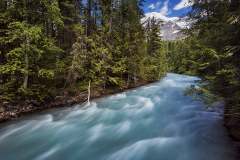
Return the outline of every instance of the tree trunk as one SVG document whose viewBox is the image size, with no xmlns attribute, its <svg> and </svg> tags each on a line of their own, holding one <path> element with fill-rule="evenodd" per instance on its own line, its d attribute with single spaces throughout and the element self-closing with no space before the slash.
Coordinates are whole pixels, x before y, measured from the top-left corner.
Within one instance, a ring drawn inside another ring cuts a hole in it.
<svg viewBox="0 0 240 160">
<path fill-rule="evenodd" d="M 25 72 L 24 77 L 23 88 L 26 89 L 27 89 L 28 85 L 29 73 L 28 74 L 29 64 L 29 58 L 27 53 L 25 53 Z"/>
<path fill-rule="evenodd" d="M 91 13 L 92 11 L 92 0 L 88 0 L 87 13 L 87 26 L 85 27 L 87 27 L 86 31 L 86 35 L 89 36 L 91 33 L 92 17 Z"/>
<path fill-rule="evenodd" d="M 127 79 L 127 86 L 129 86 L 130 80 L 130 74 L 128 72 Z"/>
<path fill-rule="evenodd" d="M 91 80 L 89 81 L 88 92 L 88 102 L 87 100 L 88 104 L 90 103 L 91 91 Z"/>
</svg>

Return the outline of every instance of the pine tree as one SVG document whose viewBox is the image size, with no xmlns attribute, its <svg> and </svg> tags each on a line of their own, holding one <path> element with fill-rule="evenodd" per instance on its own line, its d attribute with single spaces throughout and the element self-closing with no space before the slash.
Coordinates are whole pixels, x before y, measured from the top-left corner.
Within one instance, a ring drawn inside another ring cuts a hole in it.
<svg viewBox="0 0 240 160">
<path fill-rule="evenodd" d="M 166 73 L 167 69 L 167 61 L 163 46 L 163 43 L 160 36 L 161 32 L 160 33 L 161 21 L 157 21 L 153 16 L 153 18 L 149 18 L 145 23 L 146 23 L 145 31 L 146 30 L 147 51 L 147 53 L 142 63 L 143 69 L 143 73 L 142 73 L 145 77 L 147 79 L 151 80 L 155 80 L 159 79 Z"/>
<path fill-rule="evenodd" d="M 209 83 L 205 86 L 207 90 L 223 98 L 226 102 L 225 113 L 225 118 L 226 126 L 230 127 L 230 130 L 235 133 L 239 130 L 238 123 L 239 125 L 240 101 L 239 102 L 240 79 L 239 74 L 240 70 L 239 55 L 240 51 L 239 47 L 240 37 L 239 13 L 240 3 L 238 0 L 226 1 L 209 1 L 195 0 L 192 11 L 190 13 L 190 17 L 194 22 L 189 31 L 189 38 L 179 43 L 184 47 L 178 47 L 177 51 L 181 54 L 176 54 L 179 58 L 181 63 L 174 63 L 178 66 L 175 69 L 179 72 L 192 73 L 200 76 Z M 236 134 L 232 135 L 236 137 Z M 186 54 L 181 55 L 182 53 Z M 239 140 L 240 136 L 238 136 Z"/>
<path fill-rule="evenodd" d="M 21 98 L 34 98 L 39 100 L 43 99 L 47 91 L 47 79 L 53 79 L 54 75 L 54 70 L 56 59 L 56 54 L 62 51 L 54 44 L 54 40 L 50 36 L 48 28 L 44 26 L 45 22 L 57 26 L 55 27 L 62 25 L 58 5 L 56 1 L 49 2 L 47 1 L 33 2 L 22 0 L 24 1 L 7 1 L 5 8 L 1 9 L 1 23 L 3 24 L 1 30 L 3 33 L 0 39 L 1 45 L 5 49 L 1 51 L 2 60 L 0 72 L 2 76 L 1 93 L 1 99 L 7 99 L 9 100 Z M 52 26 L 51 31 L 51 36 L 57 31 Z M 35 8 L 38 8 L 39 12 L 36 12 Z M 44 13 L 45 13 L 49 16 L 47 18 Z"/>
<path fill-rule="evenodd" d="M 85 1 L 79 0 L 42 0 L 38 1 L 18 0 L 1 0 L 0 3 L 0 33 L 1 31 L 0 44 L 1 52 L 0 57 L 1 67 L 0 71 L 1 75 L 1 98 L 6 100 L 29 99 L 43 100 L 46 96 L 59 94 L 63 91 L 69 90 L 73 92 L 87 88 L 89 82 L 91 82 L 91 86 L 101 88 L 116 87 L 123 88 L 135 84 L 143 79 L 147 81 L 159 79 L 166 72 L 166 57 L 163 51 L 162 43 L 159 33 L 159 25 L 154 23 L 149 33 L 151 42 L 146 42 L 145 31 L 141 21 L 143 16 L 142 4 L 143 0 L 89 0 Z"/>
</svg>

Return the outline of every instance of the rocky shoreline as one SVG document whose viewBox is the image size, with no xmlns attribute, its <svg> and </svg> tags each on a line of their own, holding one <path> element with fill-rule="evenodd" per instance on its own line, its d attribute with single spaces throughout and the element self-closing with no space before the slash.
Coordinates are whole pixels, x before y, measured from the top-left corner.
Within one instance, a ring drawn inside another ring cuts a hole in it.
<svg viewBox="0 0 240 160">
<path fill-rule="evenodd" d="M 20 117 L 26 115 L 33 113 L 35 113 L 49 109 L 65 107 L 70 107 L 74 105 L 74 104 L 78 104 L 83 103 L 87 101 L 88 93 L 87 91 L 74 96 L 67 95 L 61 96 L 57 96 L 53 99 L 49 101 L 41 103 L 34 101 L 28 101 L 22 102 L 18 104 L 2 103 L 0 103 L 0 123 L 6 122 L 8 121 L 15 120 Z M 141 81 L 134 84 L 130 85 L 120 89 L 118 88 L 112 88 L 106 89 L 104 90 L 100 88 L 96 88 L 92 89 L 91 94 L 91 99 L 94 99 L 117 93 L 120 93 L 125 91 L 131 89 L 152 83 L 152 82 Z"/>
<path fill-rule="evenodd" d="M 233 141 L 235 146 L 236 146 L 237 149 L 239 154 L 239 160 L 240 158 L 240 121 L 238 117 L 237 115 L 237 117 L 232 115 L 233 114 L 229 114 L 228 108 L 229 108 L 228 104 L 226 107 L 225 105 L 224 118 L 224 126 L 227 128 L 229 135 Z"/>
<path fill-rule="evenodd" d="M 233 143 L 239 154 L 240 157 L 240 127 L 239 123 L 237 123 L 236 119 L 230 119 L 232 118 L 226 115 L 228 115 L 226 110 L 227 106 L 226 103 L 222 102 L 217 102 L 213 104 L 212 105 L 211 107 L 207 109 L 207 111 L 212 112 L 216 112 L 220 114 L 224 119 L 223 124 L 226 129 L 227 129 L 229 137 L 232 139 Z M 240 158 L 239 156 L 238 158 Z"/>
</svg>

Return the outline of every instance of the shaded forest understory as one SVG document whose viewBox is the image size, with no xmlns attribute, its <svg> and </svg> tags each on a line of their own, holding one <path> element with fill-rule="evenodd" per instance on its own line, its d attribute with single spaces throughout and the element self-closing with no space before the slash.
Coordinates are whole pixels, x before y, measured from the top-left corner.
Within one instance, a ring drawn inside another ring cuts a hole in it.
<svg viewBox="0 0 240 160">
<path fill-rule="evenodd" d="M 197 93 L 208 95 L 208 103 L 217 99 L 223 99 L 226 103 L 225 112 L 225 124 L 234 138 L 240 139 L 240 64 L 239 60 L 240 48 L 240 0 L 209 1 L 195 0 L 189 16 L 193 23 L 189 29 L 183 30 L 187 37 L 181 40 L 171 41 L 162 41 L 160 34 L 160 28 L 161 22 L 152 17 L 145 22 L 141 21 L 144 16 L 142 9 L 143 1 L 139 0 L 90 0 L 86 1 L 78 0 L 41 0 L 37 1 L 23 0 L 0 0 L 0 110 L 1 114 L 7 111 L 23 109 L 22 106 L 30 105 L 37 106 L 51 102 L 61 97 L 79 97 L 81 93 L 87 91 L 90 82 L 94 97 L 98 97 L 102 94 L 106 94 L 158 80 L 168 71 L 199 76 L 203 79 L 203 88 L 196 91 Z"/>
<path fill-rule="evenodd" d="M 73 105 L 80 104 L 87 104 L 88 93 L 89 92 L 86 91 L 82 92 L 75 92 L 72 95 L 67 93 L 64 95 L 59 94 L 59 96 L 56 96 L 48 101 L 41 102 L 32 100 L 31 102 L 30 100 L 19 102 L 18 104 L 8 103 L 4 103 L 2 107 L 4 107 L 4 110 L 0 111 L 0 123 L 16 119 L 21 117 L 22 116 L 43 111 L 50 109 L 66 107 L 72 107 Z M 116 88 L 116 87 L 104 89 L 103 91 L 103 88 L 91 88 L 91 100 L 94 99 L 100 98 L 125 91 L 131 89 L 142 86 L 150 83 L 146 81 L 139 81 L 135 84 L 129 85 L 122 88 Z"/>
</svg>

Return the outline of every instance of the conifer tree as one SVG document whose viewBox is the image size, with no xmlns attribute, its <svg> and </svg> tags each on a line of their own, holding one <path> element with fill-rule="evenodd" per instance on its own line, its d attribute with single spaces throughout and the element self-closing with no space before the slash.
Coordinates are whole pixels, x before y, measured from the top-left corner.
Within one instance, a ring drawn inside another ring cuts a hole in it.
<svg viewBox="0 0 240 160">
<path fill-rule="evenodd" d="M 67 90 L 73 92 L 87 88 L 89 80 L 91 82 L 91 86 L 102 89 L 113 87 L 124 88 L 133 85 L 142 80 L 151 81 L 158 79 L 166 72 L 165 55 L 162 51 L 162 43 L 159 33 L 159 26 L 156 22 L 152 24 L 151 32 L 147 33 L 150 37 L 151 42 L 146 42 L 145 31 L 141 20 L 144 15 L 142 8 L 143 0 L 51 0 L 30 1 L 28 0 L 0 0 L 0 34 L 0 47 L 1 51 L 0 58 L 0 71 L 1 75 L 0 98 L 6 100 L 29 99 L 44 100 L 44 97 L 55 96 L 63 93 Z"/>
<path fill-rule="evenodd" d="M 208 82 L 205 89 L 223 98 L 226 102 L 225 113 L 225 120 L 226 124 L 234 134 L 239 128 L 239 121 L 240 105 L 239 101 L 240 79 L 239 74 L 240 70 L 239 59 L 240 48 L 239 41 L 240 34 L 239 19 L 239 13 L 240 3 L 238 0 L 224 1 L 209 1 L 195 0 L 190 16 L 194 22 L 189 31 L 189 37 L 181 42 L 182 47 L 177 46 L 177 50 L 181 54 L 173 54 L 178 56 L 181 63 L 174 63 L 179 67 L 175 68 L 178 72 L 196 74 L 202 77 Z M 232 135 L 236 137 L 236 134 Z M 238 136 L 239 140 L 240 136 Z"/>
<path fill-rule="evenodd" d="M 163 46 L 163 43 L 160 36 L 161 34 L 160 29 L 161 21 L 157 21 L 153 16 L 153 18 L 150 18 L 145 22 L 146 24 L 145 30 L 146 34 L 147 46 L 147 53 L 142 63 L 143 63 L 144 68 L 143 69 L 143 74 L 145 75 L 146 79 L 155 80 L 160 78 L 166 73 L 167 69 L 167 61 Z"/>
<path fill-rule="evenodd" d="M 50 36 L 48 28 L 43 25 L 47 23 L 55 25 L 56 27 L 63 24 L 62 23 L 56 0 L 51 2 L 45 1 L 36 2 L 23 0 L 21 1 L 7 1 L 5 8 L 1 10 L 1 23 L 3 23 L 1 30 L 3 33 L 0 39 L 1 45 L 5 49 L 1 50 L 1 55 L 3 58 L 0 69 L 3 80 L 1 87 L 1 99 L 17 99 L 21 97 L 26 98 L 26 97 L 41 100 L 47 92 L 46 83 L 45 83 L 47 79 L 53 79 L 54 75 L 54 68 L 56 60 L 56 56 L 55 54 L 60 52 L 59 48 L 55 46 L 54 41 Z M 51 31 L 51 37 L 53 32 L 57 32 L 52 26 Z M 35 8 L 38 8 L 39 12 L 36 12 Z M 49 16 L 45 20 L 46 14 Z M 45 94 L 41 91 L 44 90 Z"/>
</svg>

